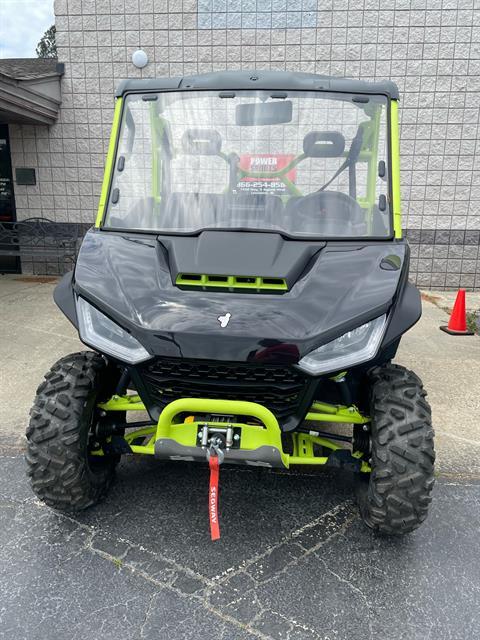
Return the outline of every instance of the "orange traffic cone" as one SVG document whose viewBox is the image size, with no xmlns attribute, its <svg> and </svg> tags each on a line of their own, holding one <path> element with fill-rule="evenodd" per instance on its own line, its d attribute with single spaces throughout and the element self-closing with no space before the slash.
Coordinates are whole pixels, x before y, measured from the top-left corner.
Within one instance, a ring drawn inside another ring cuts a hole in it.
<svg viewBox="0 0 480 640">
<path fill-rule="evenodd" d="M 440 326 L 440 329 L 451 335 L 474 335 L 474 332 L 467 330 L 466 316 L 465 289 L 459 289 L 451 315 L 447 326 Z"/>
</svg>

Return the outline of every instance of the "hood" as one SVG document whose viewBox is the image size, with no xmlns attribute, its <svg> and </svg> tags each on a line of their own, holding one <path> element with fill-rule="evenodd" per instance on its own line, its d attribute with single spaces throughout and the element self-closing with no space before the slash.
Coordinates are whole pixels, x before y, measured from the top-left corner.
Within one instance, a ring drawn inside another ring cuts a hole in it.
<svg viewBox="0 0 480 640">
<path fill-rule="evenodd" d="M 388 311 L 397 290 L 405 259 L 406 245 L 401 242 L 317 242 L 288 240 L 274 233 L 227 232 L 207 231 L 193 237 L 158 236 L 90 230 L 83 241 L 75 271 L 75 290 L 139 339 L 142 344 L 155 355 L 235 361 L 296 362 L 311 350 Z M 176 285 L 178 275 L 187 273 L 279 278 L 285 281 L 287 290 L 281 293 L 222 290 L 207 290 L 201 286 L 186 290 Z"/>
</svg>

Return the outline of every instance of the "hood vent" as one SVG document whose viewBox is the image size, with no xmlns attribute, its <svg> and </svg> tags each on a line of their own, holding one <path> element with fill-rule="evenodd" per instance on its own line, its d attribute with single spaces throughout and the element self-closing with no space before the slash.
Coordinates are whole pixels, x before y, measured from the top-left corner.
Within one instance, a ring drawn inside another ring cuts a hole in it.
<svg viewBox="0 0 480 640">
<path fill-rule="evenodd" d="M 286 280 L 282 278 L 270 277 L 248 276 L 208 275 L 203 274 L 181 273 L 176 277 L 176 284 L 179 288 L 237 292 L 254 293 L 285 293 L 288 289 Z"/>
</svg>

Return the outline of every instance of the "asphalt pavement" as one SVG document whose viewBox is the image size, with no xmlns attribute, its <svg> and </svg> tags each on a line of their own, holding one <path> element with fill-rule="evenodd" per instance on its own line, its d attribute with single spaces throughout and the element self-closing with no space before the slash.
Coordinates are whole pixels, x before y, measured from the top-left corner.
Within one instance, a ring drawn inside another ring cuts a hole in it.
<svg viewBox="0 0 480 640">
<path fill-rule="evenodd" d="M 209 539 L 207 509 L 207 466 L 129 459 L 121 464 L 116 484 L 106 502 L 73 518 L 57 514 L 34 499 L 26 483 L 21 456 L 1 459 L 0 534 L 0 637 L 17 640 L 138 639 L 143 638 L 232 640 L 252 638 L 296 640 L 331 639 L 472 639 L 480 637 L 478 532 L 480 527 L 480 482 L 438 479 L 429 521 L 415 533 L 403 539 L 379 538 L 366 529 L 359 519 L 348 477 L 331 473 L 287 473 L 224 467 L 221 471 L 221 539 L 213 544 Z"/>
<path fill-rule="evenodd" d="M 353 478 L 346 473 L 318 470 L 288 472 L 225 466 L 220 471 L 220 519 L 222 538 L 213 544 L 209 539 L 207 505 L 208 469 L 204 464 L 162 463 L 150 459 L 126 457 L 119 466 L 116 482 L 104 503 L 71 518 L 55 512 L 40 503 L 30 491 L 25 474 L 22 449 L 28 408 L 42 373 L 59 357 L 79 347 L 74 331 L 51 304 L 52 283 L 0 277 L 0 349 L 2 365 L 0 383 L 0 638 L 17 640 L 184 639 L 233 640 L 251 638 L 269 640 L 346 639 L 411 640 L 432 638 L 468 640 L 480 637 L 480 557 L 476 548 L 480 521 L 480 426 L 478 422 L 480 338 L 451 338 L 437 329 L 446 318 L 444 311 L 426 302 L 422 320 L 404 339 L 396 361 L 414 368 L 424 379 L 432 403 L 438 455 L 437 478 L 431 512 L 427 522 L 413 534 L 398 540 L 375 536 L 361 523 L 354 498 Z"/>
</svg>

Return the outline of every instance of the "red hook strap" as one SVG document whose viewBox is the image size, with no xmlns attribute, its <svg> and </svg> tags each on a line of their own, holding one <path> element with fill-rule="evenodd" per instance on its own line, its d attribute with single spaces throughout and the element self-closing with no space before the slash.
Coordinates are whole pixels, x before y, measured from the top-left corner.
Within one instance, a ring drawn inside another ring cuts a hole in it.
<svg viewBox="0 0 480 640">
<path fill-rule="evenodd" d="M 220 534 L 218 512 L 219 475 L 219 461 L 217 455 L 210 455 L 209 461 L 210 473 L 209 498 L 209 513 L 211 537 L 212 541 L 220 538 Z"/>
</svg>

